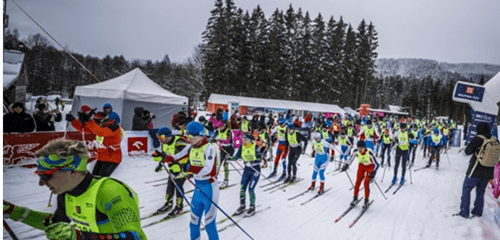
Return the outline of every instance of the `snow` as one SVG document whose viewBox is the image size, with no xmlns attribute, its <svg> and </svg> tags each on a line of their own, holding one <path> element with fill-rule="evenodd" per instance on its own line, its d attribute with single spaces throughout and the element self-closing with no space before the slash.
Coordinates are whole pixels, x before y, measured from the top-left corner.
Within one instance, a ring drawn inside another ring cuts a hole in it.
<svg viewBox="0 0 500 240">
<path fill-rule="evenodd" d="M 261 177 L 256 188 L 256 204 L 260 205 L 257 209 L 270 208 L 251 217 L 242 219 L 239 224 L 255 239 L 409 239 L 500 239 L 500 231 L 494 220 L 494 207 L 496 203 L 488 186 L 485 198 L 485 209 L 482 217 L 470 219 L 450 216 L 459 211 L 462 184 L 469 158 L 458 153 L 458 148 L 452 148 L 447 155 L 441 155 L 441 167 L 439 171 L 433 168 L 411 173 L 407 171 L 407 180 L 412 180 L 413 184 L 407 184 L 394 196 L 390 190 L 386 195 L 389 200 L 385 200 L 375 185 L 371 184 L 371 198 L 376 201 L 354 227 L 350 230 L 349 225 L 361 210 L 361 203 L 338 223 L 333 222 L 348 206 L 354 194 L 349 189 L 351 184 L 345 173 L 326 176 L 326 188 L 333 188 L 322 196 L 304 205 L 300 204 L 315 194 L 310 193 L 290 201 L 286 200 L 308 188 L 313 168 L 313 158 L 303 154 L 298 161 L 298 176 L 305 180 L 286 188 L 286 192 L 278 191 L 272 193 L 264 192 L 260 186 L 269 182 Z M 142 217 L 150 214 L 163 205 L 166 186 L 153 187 L 153 183 L 144 182 L 167 177 L 165 172 L 155 173 L 156 163 L 149 157 L 126 157 L 112 176 L 128 184 L 139 194 Z M 3 187 L 4 199 L 13 203 L 42 211 L 53 212 L 55 207 L 47 208 L 50 193 L 47 188 L 37 186 L 38 178 L 32 169 L 15 167 L 3 169 Z M 144 230 L 149 239 L 189 239 L 189 215 L 185 214 L 164 223 L 145 228 Z M 227 214 L 232 214 L 239 205 L 239 185 L 220 191 L 219 205 Z M 21 223 L 6 220 L 20 239 L 43 233 Z M 249 239 L 242 231 L 233 226 L 220 233 L 220 239 Z M 377 174 L 377 182 L 383 190 L 387 188 L 393 175 L 393 167 L 386 172 L 382 183 L 383 168 Z M 235 171 L 230 171 L 230 183 L 239 183 L 240 175 Z M 420 150 L 415 161 L 416 169 L 425 165 Z M 354 181 L 356 176 L 357 162 L 347 172 Z M 143 221 L 143 226 L 162 217 L 158 216 Z M 331 163 L 325 172 L 332 172 L 335 165 Z M 267 176 L 272 169 L 268 167 L 261 172 Z M 185 190 L 193 189 L 190 183 L 185 182 Z M 224 214 L 219 211 L 216 219 L 225 218 Z M 202 231 L 202 239 L 207 239 L 206 231 Z M 231 223 L 227 221 L 217 227 L 220 228 Z M 10 238 L 4 229 L 4 240 Z M 32 239 L 45 239 L 43 235 Z M 188 206 L 184 202 L 184 209 L 189 210 Z M 359 196 L 364 196 L 364 191 L 360 191 Z M 54 197 L 51 204 L 57 205 Z M 189 193 L 186 197 L 191 198 L 193 193 Z M 475 200 L 475 190 L 471 197 Z M 94 168 L 91 162 L 89 169 Z M 308 147 L 307 154 L 312 150 Z M 279 166 L 280 173 L 283 168 Z M 249 200 L 247 192 L 247 205 Z M 219 179 L 223 178 L 222 172 Z"/>
</svg>

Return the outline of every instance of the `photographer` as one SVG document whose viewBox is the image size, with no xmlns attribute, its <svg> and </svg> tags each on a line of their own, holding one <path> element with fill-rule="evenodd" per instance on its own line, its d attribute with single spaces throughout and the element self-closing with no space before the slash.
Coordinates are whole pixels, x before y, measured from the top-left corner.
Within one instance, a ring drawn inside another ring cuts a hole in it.
<svg viewBox="0 0 500 240">
<path fill-rule="evenodd" d="M 137 107 L 133 110 L 135 114 L 133 118 L 132 130 L 137 131 L 146 130 L 150 129 L 147 127 L 152 123 L 152 119 L 154 119 L 155 115 L 146 110 L 145 111 L 143 107 Z M 146 111 L 146 115 L 144 114 Z"/>
<path fill-rule="evenodd" d="M 33 114 L 33 118 L 35 119 L 36 125 L 36 130 L 37 132 L 48 131 L 55 131 L 55 127 L 54 122 L 59 122 L 62 120 L 62 116 L 58 109 L 53 110 L 49 110 L 45 104 L 41 103 L 37 105 L 37 109 Z"/>
</svg>

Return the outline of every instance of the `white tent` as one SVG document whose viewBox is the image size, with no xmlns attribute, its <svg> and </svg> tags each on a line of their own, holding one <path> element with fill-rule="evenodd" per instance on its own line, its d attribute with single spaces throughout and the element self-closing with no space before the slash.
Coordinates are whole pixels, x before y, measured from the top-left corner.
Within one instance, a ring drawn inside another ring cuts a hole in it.
<svg viewBox="0 0 500 240">
<path fill-rule="evenodd" d="M 88 105 L 92 108 L 98 108 L 98 111 L 103 111 L 102 107 L 105 103 L 109 103 L 113 106 L 113 111 L 117 112 L 121 119 L 121 125 L 124 130 L 132 130 L 132 121 L 134 114 L 134 108 L 141 107 L 153 113 L 156 117 L 153 121 L 155 128 L 163 126 L 171 127 L 172 116 L 183 109 L 188 107 L 188 97 L 180 96 L 166 90 L 147 77 L 139 68 L 133 70 L 118 77 L 105 81 L 99 83 L 76 87 L 72 107 L 72 113 L 76 115 L 82 105 Z"/>
</svg>

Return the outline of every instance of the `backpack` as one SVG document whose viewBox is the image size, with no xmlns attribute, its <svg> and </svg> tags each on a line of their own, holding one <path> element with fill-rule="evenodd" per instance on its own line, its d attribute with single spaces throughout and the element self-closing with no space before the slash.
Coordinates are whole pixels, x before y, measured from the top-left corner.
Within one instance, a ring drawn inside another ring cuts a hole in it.
<svg viewBox="0 0 500 240">
<path fill-rule="evenodd" d="M 482 166 L 489 167 L 494 167 L 499 162 L 500 154 L 500 145 L 496 138 L 493 135 L 490 139 L 486 139 L 484 136 L 480 135 L 476 135 L 482 139 L 483 139 L 483 143 L 480 149 L 478 154 L 476 156 L 478 161 Z"/>
</svg>

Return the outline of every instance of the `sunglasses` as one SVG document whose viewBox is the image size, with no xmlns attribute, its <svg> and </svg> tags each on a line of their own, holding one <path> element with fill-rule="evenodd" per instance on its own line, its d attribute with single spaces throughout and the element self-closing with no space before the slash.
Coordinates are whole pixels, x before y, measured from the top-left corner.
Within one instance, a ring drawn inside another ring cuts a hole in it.
<svg viewBox="0 0 500 240">
<path fill-rule="evenodd" d="M 43 181 L 47 182 L 52 179 L 53 175 L 56 171 L 58 171 L 64 167 L 67 167 L 65 166 L 59 166 L 61 167 L 57 167 L 53 169 L 47 171 L 43 171 L 45 172 L 39 174 L 39 176 Z"/>
<path fill-rule="evenodd" d="M 157 138 L 162 141 L 166 139 L 166 136 L 162 134 L 161 135 L 157 135 Z"/>
</svg>

